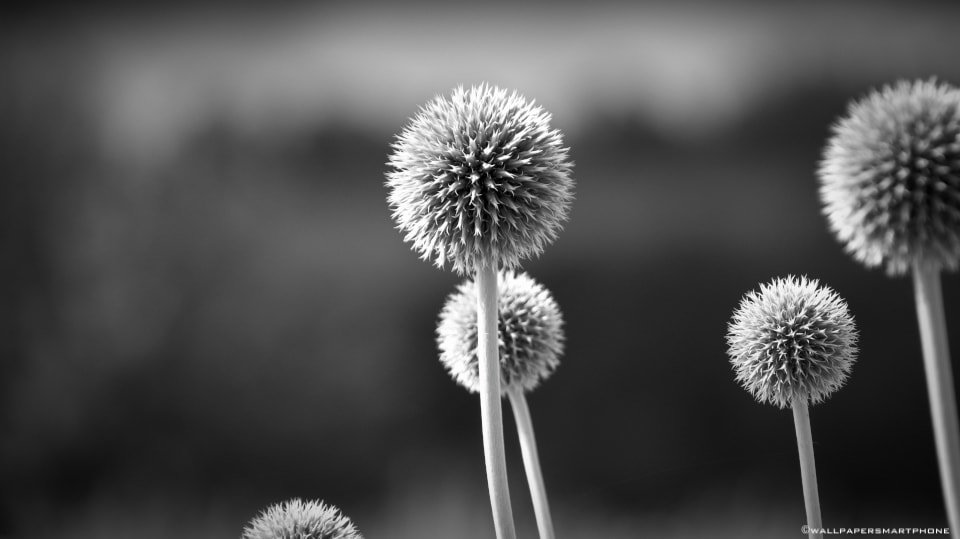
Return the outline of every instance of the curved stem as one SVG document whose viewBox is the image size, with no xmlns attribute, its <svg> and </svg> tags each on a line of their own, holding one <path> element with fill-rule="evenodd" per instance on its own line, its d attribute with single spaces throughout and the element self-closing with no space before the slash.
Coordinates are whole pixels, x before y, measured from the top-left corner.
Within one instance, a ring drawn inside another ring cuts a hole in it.
<svg viewBox="0 0 960 539">
<path fill-rule="evenodd" d="M 958 431 L 957 403 L 951 367 L 939 270 L 918 262 L 913 269 L 915 299 L 922 346 L 927 387 L 944 499 L 950 527 L 955 535 L 960 533 L 960 435 Z"/>
<path fill-rule="evenodd" d="M 810 425 L 808 405 L 805 399 L 796 399 L 792 405 L 798 448 L 807 520 L 807 525 L 811 530 L 808 535 L 812 539 L 822 539 L 823 535 L 812 530 L 823 528 L 820 507 L 814 452 Z"/>
<path fill-rule="evenodd" d="M 554 539 L 554 531 L 546 491 L 539 460 L 532 420 L 522 387 L 511 388 L 508 392 L 519 436 L 523 462 L 527 480 L 531 493 L 535 515 L 541 539 Z"/>
<path fill-rule="evenodd" d="M 498 339 L 498 310 L 497 275 L 493 265 L 486 264 L 477 270 L 476 280 L 478 293 L 478 350 L 481 420 L 487 478 L 497 539 L 515 539 L 516 534 L 514 525 L 507 478 L 503 430 Z"/>
</svg>

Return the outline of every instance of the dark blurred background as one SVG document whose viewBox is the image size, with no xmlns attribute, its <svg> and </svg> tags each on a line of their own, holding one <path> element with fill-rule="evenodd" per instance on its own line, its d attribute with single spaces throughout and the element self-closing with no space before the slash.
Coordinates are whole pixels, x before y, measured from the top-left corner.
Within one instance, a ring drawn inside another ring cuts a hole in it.
<svg viewBox="0 0 960 539">
<path fill-rule="evenodd" d="M 847 386 L 811 412 L 824 517 L 827 526 L 945 527 L 910 281 L 863 269 L 841 250 L 820 215 L 815 170 L 830 127 L 853 97 L 900 78 L 932 77 L 960 84 L 960 5 L 944 2 L 816 2 L 776 8 L 762 2 L 686 3 L 551 5 L 351 4 L 157 3 L 26 4 L 0 18 L 0 399 L 0 536 L 12 538 L 238 537 L 244 524 L 266 505 L 291 497 L 322 498 L 341 507 L 369 538 L 493 538 L 482 458 L 477 399 L 451 382 L 438 361 L 433 335 L 439 309 L 460 278 L 419 261 L 391 222 L 383 182 L 390 142 L 422 104 L 460 84 L 490 83 L 518 90 L 551 111 L 576 161 L 577 198 L 566 230 L 527 270 L 552 290 L 565 313 L 568 344 L 560 369 L 529 398 L 560 537 L 799 537 L 804 514 L 792 415 L 757 403 L 735 383 L 725 353 L 726 323 L 743 294 L 775 276 L 804 274 L 822 279 L 848 300 L 862 333 L 860 359 Z M 509 408 L 505 417 L 513 499 L 521 536 L 536 534 Z M 944 288 L 953 346 L 960 351 L 960 281 L 946 274 Z"/>
</svg>

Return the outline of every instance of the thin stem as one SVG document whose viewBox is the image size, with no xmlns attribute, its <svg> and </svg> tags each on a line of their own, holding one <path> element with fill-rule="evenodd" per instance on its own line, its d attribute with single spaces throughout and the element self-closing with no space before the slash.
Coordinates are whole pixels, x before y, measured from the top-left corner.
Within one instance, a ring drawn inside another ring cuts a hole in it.
<svg viewBox="0 0 960 539">
<path fill-rule="evenodd" d="M 518 387 L 509 389 L 507 393 L 510 399 L 519 437 L 523 462 L 527 480 L 530 489 L 535 515 L 541 539 L 554 539 L 554 530 L 545 487 L 540 465 L 532 420 L 527 402 L 522 388 Z"/>
<path fill-rule="evenodd" d="M 916 306 L 923 353 L 927 386 L 944 499 L 950 527 L 956 537 L 960 532 L 960 435 L 958 431 L 957 403 L 951 367 L 939 270 L 919 262 L 914 265 L 913 271 Z"/>
<path fill-rule="evenodd" d="M 516 535 L 510 499 L 505 456 L 500 383 L 500 373 L 498 339 L 498 310 L 497 275 L 493 265 L 486 264 L 477 270 L 476 280 L 478 293 L 478 342 L 479 386 L 482 430 L 487 478 L 497 539 L 515 539 Z"/>
<path fill-rule="evenodd" d="M 792 406 L 798 447 L 807 521 L 807 525 L 811 530 L 808 535 L 812 539 L 822 539 L 823 535 L 812 530 L 823 528 L 817 483 L 817 478 L 813 445 L 807 401 L 803 398 L 794 400 Z"/>
</svg>

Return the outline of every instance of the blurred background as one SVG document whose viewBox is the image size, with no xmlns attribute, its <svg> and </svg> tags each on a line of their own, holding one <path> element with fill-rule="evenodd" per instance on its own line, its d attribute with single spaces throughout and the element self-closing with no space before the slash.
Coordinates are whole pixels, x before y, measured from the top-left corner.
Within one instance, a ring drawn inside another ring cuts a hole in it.
<svg viewBox="0 0 960 539">
<path fill-rule="evenodd" d="M 488 5 L 354 3 L 347 7 L 299 2 L 274 4 L 210 2 L 22 4 L 0 21 L 0 536 L 10 538 L 238 537 L 245 523 L 268 504 L 293 497 L 321 498 L 342 507 L 368 538 L 493 538 L 482 457 L 477 398 L 451 382 L 438 360 L 433 336 L 439 309 L 460 278 L 419 260 L 393 226 L 383 184 L 390 143 L 421 105 L 461 84 L 489 83 L 518 90 L 550 111 L 576 162 L 577 200 L 560 239 L 525 268 L 552 291 L 565 313 L 568 347 L 558 372 L 529 398 L 558 529 L 563 538 L 702 537 L 799 537 L 804 514 L 792 415 L 757 403 L 735 383 L 726 355 L 725 326 L 743 294 L 774 277 L 794 273 L 822 279 L 848 300 L 862 333 L 860 358 L 846 387 L 811 411 L 824 522 L 835 527 L 945 527 L 910 281 L 863 269 L 841 250 L 821 217 L 815 172 L 830 127 L 853 97 L 900 78 L 936 78 L 960 84 L 958 6 L 949 2 L 809 2 L 777 7 L 758 1 Z M 512 420 L 505 408 L 510 478 L 520 536 L 536 536 Z M 953 348 L 960 349 L 960 283 L 954 273 L 943 280 Z"/>
</svg>

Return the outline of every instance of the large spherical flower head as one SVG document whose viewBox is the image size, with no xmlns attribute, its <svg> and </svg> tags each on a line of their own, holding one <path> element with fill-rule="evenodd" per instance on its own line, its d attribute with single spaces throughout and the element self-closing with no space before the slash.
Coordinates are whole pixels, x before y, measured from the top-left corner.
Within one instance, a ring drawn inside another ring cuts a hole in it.
<svg viewBox="0 0 960 539">
<path fill-rule="evenodd" d="M 828 287 L 821 287 L 817 280 L 789 276 L 761 286 L 759 292 L 752 291 L 743 298 L 729 325 L 727 336 L 728 354 L 738 382 L 761 402 L 767 402 L 782 408 L 790 407 L 795 399 L 803 399 L 811 403 L 819 403 L 844 383 L 856 358 L 858 333 L 846 302 Z"/>
<path fill-rule="evenodd" d="M 484 84 L 467 90 L 462 87 L 455 90 L 449 100 L 440 96 L 429 102 L 398 136 L 388 163 L 395 169 L 387 173 L 388 200 L 399 228 L 424 259 L 433 259 L 440 268 L 448 261 L 461 274 L 473 271 L 485 263 L 509 269 L 517 266 L 521 260 L 539 254 L 545 245 L 554 240 L 569 211 L 573 196 L 572 166 L 560 132 L 549 128 L 550 115 L 516 93 Z"/>
<path fill-rule="evenodd" d="M 336 507 L 327 505 L 320 501 L 303 501 L 298 498 L 270 506 L 247 525 L 243 532 L 243 539 L 364 539 L 349 518 L 343 515 Z"/>
<path fill-rule="evenodd" d="M 559 307 L 549 291 L 526 274 L 504 271 L 499 274 L 498 329 L 498 340 L 501 371 L 501 391 L 519 387 L 526 391 L 534 389 L 540 381 L 549 377 L 557 366 L 564 347 L 563 320 Z M 479 392 L 477 308 L 477 288 L 474 280 L 468 280 L 459 286 L 456 292 L 450 295 L 441 313 L 437 331 L 437 340 L 440 351 L 440 358 L 453 378 L 471 392 Z"/>
<path fill-rule="evenodd" d="M 916 262 L 923 262 L 941 269 L 955 270 L 960 262 L 960 89 L 932 81 L 899 82 L 850 105 L 847 116 L 834 126 L 819 172 L 821 182 L 820 193 L 831 228 L 850 253 L 868 267 L 884 265 L 890 275 L 904 274 Z"/>
</svg>

